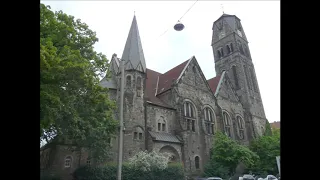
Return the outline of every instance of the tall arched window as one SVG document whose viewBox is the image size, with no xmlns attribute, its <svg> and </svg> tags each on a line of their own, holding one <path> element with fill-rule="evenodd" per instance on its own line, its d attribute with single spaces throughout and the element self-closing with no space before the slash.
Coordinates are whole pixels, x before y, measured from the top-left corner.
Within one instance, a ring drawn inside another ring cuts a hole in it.
<svg viewBox="0 0 320 180">
<path fill-rule="evenodd" d="M 205 130 L 207 134 L 214 134 L 215 117 L 212 110 L 210 108 L 206 107 L 205 109 L 204 107 L 204 116 Z"/>
<path fill-rule="evenodd" d="M 239 85 L 237 73 L 237 67 L 236 66 L 232 66 L 232 69 L 235 83 L 235 88 L 238 89 L 239 89 Z"/>
<path fill-rule="evenodd" d="M 238 134 L 240 139 L 244 139 L 244 127 L 245 127 L 243 119 L 239 116 L 237 116 L 236 120 L 237 118 L 238 133 L 240 134 Z"/>
<path fill-rule="evenodd" d="M 222 58 L 220 50 L 217 51 L 218 57 L 220 60 L 221 56 Z"/>
<path fill-rule="evenodd" d="M 258 92 L 257 88 L 256 79 L 252 68 L 251 67 L 250 71 L 252 83 L 254 91 Z"/>
<path fill-rule="evenodd" d="M 166 132 L 166 121 L 165 121 L 163 116 L 162 115 L 158 121 L 157 128 L 157 129 L 160 133 L 162 131 Z"/>
<path fill-rule="evenodd" d="M 234 51 L 233 47 L 233 43 L 230 43 L 230 48 L 232 53 Z"/>
<path fill-rule="evenodd" d="M 196 156 L 195 159 L 195 168 L 198 169 L 200 168 L 200 161 L 199 156 Z"/>
<path fill-rule="evenodd" d="M 227 53 L 228 54 L 232 53 L 231 52 L 231 50 L 229 45 L 226 45 Z"/>
<path fill-rule="evenodd" d="M 229 115 L 227 114 L 229 113 L 223 112 L 224 127 L 226 135 L 229 137 L 231 137 L 231 119 Z"/>
<path fill-rule="evenodd" d="M 242 44 L 238 41 L 238 47 L 240 51 L 241 54 L 244 54 L 243 48 Z"/>
<path fill-rule="evenodd" d="M 72 157 L 71 156 L 67 156 L 65 159 L 65 166 L 66 168 L 70 168 L 72 164 Z"/>
<path fill-rule="evenodd" d="M 248 71 L 246 65 L 243 65 L 244 72 L 246 77 L 247 85 L 250 90 L 252 89 L 251 82 L 249 81 L 249 77 L 247 71 Z"/>
<path fill-rule="evenodd" d="M 221 53 L 221 56 L 224 57 L 224 53 L 223 48 L 220 49 Z"/>
<path fill-rule="evenodd" d="M 141 97 L 141 86 L 142 88 L 141 80 L 141 76 L 140 78 L 138 75 L 136 84 L 137 92 L 137 96 L 140 97 Z"/>
<path fill-rule="evenodd" d="M 142 128 L 140 127 L 135 127 L 134 130 L 133 135 L 133 139 L 136 140 L 143 140 L 143 134 L 144 132 Z"/>
<path fill-rule="evenodd" d="M 248 49 L 246 45 L 244 45 L 244 51 L 246 56 L 249 57 L 250 57 L 250 55 Z"/>
<path fill-rule="evenodd" d="M 129 75 L 127 75 L 126 80 L 126 87 L 131 87 L 131 76 Z"/>
<path fill-rule="evenodd" d="M 195 113 L 195 109 L 192 103 L 191 105 L 191 102 L 187 102 L 189 101 L 185 102 L 183 107 L 184 109 L 184 118 L 186 123 L 187 129 L 188 130 L 193 130 L 191 131 L 195 132 L 195 119 L 196 121 Z"/>
</svg>

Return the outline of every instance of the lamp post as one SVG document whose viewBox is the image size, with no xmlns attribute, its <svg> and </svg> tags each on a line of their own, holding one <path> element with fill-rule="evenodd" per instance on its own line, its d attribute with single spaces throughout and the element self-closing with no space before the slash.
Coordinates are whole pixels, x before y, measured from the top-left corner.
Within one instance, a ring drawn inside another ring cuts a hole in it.
<svg viewBox="0 0 320 180">
<path fill-rule="evenodd" d="M 120 59 L 120 69 L 121 73 L 120 86 L 120 124 L 119 135 L 118 152 L 118 163 L 117 176 L 117 180 L 121 180 L 122 172 L 122 167 L 123 149 L 123 133 L 124 128 L 123 121 L 123 108 L 124 90 L 124 60 Z"/>
</svg>

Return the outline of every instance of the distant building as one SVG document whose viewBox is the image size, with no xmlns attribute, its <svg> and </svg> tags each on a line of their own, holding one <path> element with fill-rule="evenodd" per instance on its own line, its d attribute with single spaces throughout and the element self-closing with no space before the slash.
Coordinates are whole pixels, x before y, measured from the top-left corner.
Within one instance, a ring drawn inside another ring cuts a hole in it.
<svg viewBox="0 0 320 180">
<path fill-rule="evenodd" d="M 250 140 L 263 134 L 265 130 L 266 118 L 254 66 L 252 61 L 247 38 L 239 18 L 234 15 L 224 14 L 213 23 L 213 34 L 211 43 L 215 65 L 216 77 L 206 79 L 194 55 L 185 61 L 175 59 L 178 65 L 163 73 L 157 72 L 147 68 L 139 33 L 136 17 L 134 16 L 130 30 L 121 59 L 125 60 L 124 118 L 125 123 L 123 160 L 126 161 L 136 153 L 143 150 L 163 152 L 169 152 L 172 156 L 172 161 L 183 163 L 186 174 L 200 174 L 210 157 L 210 150 L 213 145 L 214 134 L 219 130 L 224 132 L 231 138 L 247 145 Z M 62 145 L 56 145 L 50 149 L 48 145 L 43 147 L 41 156 L 49 160 L 42 159 L 41 169 L 49 169 L 53 172 L 62 171 L 70 175 L 79 166 L 87 163 L 87 154 L 81 151 L 66 148 Z M 120 60 L 115 53 L 111 58 L 110 65 L 111 79 L 101 79 L 101 86 L 109 88 L 110 98 L 116 101 L 119 106 L 120 94 L 120 73 L 119 64 Z M 116 162 L 118 149 L 118 139 L 111 139 L 113 159 Z M 118 110 L 115 114 L 115 119 L 119 118 Z M 65 179 L 72 178 L 69 176 Z"/>
<path fill-rule="evenodd" d="M 271 128 L 274 129 L 280 129 L 280 121 L 277 121 L 270 123 Z"/>
</svg>

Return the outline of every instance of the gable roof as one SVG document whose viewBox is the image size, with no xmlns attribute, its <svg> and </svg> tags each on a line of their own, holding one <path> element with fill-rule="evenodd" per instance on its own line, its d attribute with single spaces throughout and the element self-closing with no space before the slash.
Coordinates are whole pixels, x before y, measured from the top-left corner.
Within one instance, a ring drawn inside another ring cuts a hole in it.
<svg viewBox="0 0 320 180">
<path fill-rule="evenodd" d="M 215 93 L 218 85 L 220 81 L 221 77 L 222 76 L 218 76 L 214 77 L 208 80 L 207 81 L 213 93 Z"/>
<path fill-rule="evenodd" d="M 159 76 L 159 80 L 158 84 L 157 93 L 158 94 L 162 93 L 170 89 L 171 89 L 171 85 L 177 80 L 187 64 L 190 59 L 187 60 L 180 64 L 163 74 Z"/>
<path fill-rule="evenodd" d="M 171 108 L 173 108 L 161 100 L 157 97 L 156 96 L 156 91 L 157 87 L 158 79 L 159 76 L 163 74 L 160 73 L 147 68 L 146 71 L 147 75 L 146 84 L 146 91 L 147 99 L 146 99 L 148 103 L 152 103 L 152 104 L 164 107 Z"/>
</svg>

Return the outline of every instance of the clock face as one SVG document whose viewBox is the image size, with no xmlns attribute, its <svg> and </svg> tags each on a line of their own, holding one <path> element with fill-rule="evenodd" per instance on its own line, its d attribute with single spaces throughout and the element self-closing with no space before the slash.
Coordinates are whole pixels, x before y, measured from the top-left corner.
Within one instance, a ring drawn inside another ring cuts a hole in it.
<svg viewBox="0 0 320 180">
<path fill-rule="evenodd" d="M 242 34 L 240 30 L 238 29 L 237 31 L 239 36 L 242 37 Z"/>
</svg>

